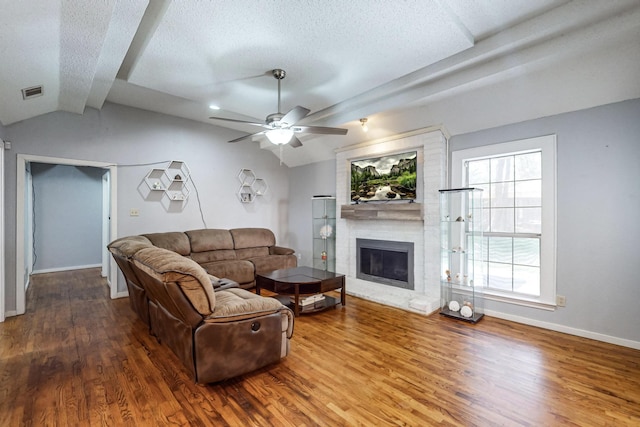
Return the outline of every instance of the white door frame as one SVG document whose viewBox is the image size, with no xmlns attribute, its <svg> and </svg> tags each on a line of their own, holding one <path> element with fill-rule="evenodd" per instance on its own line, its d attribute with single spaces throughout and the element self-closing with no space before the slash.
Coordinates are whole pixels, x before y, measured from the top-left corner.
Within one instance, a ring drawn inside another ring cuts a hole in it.
<svg viewBox="0 0 640 427">
<path fill-rule="evenodd" d="M 4 201 L 4 152 L 5 148 L 4 141 L 0 138 L 0 322 L 4 322 L 5 318 L 5 276 L 6 272 L 4 258 L 5 260 L 5 223 L 4 214 L 5 210 Z"/>
<path fill-rule="evenodd" d="M 110 170 L 106 169 L 102 176 L 102 249 L 102 258 L 101 262 L 102 266 L 101 271 L 101 275 L 110 281 L 111 277 L 108 271 L 111 257 L 106 249 L 107 245 L 114 239 L 110 239 L 110 230 L 111 232 L 110 223 L 110 191 L 109 187 L 110 183 Z"/>
<path fill-rule="evenodd" d="M 24 280 L 25 262 L 25 235 L 24 231 L 25 225 L 24 217 L 25 213 L 25 174 L 28 163 L 32 162 L 76 166 L 87 166 L 108 169 L 110 173 L 109 188 L 109 204 L 110 228 L 109 233 L 111 241 L 116 239 L 117 235 L 117 166 L 110 163 L 82 160 L 17 154 L 16 229 L 16 314 L 24 314 L 26 310 L 26 293 Z M 117 267 L 115 261 L 111 258 L 108 277 L 112 279 L 109 283 L 110 289 L 111 299 L 119 297 L 117 289 Z M 102 250 L 107 251 L 106 247 Z"/>
</svg>

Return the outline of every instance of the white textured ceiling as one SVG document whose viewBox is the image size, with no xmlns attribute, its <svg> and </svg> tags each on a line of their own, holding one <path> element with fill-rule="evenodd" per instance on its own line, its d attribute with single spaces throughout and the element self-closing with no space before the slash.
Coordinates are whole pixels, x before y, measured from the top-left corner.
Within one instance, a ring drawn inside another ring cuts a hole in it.
<svg viewBox="0 0 640 427">
<path fill-rule="evenodd" d="M 282 82 L 282 113 L 299 104 L 313 111 L 302 124 L 349 127 L 348 136 L 305 136 L 301 148 L 286 147 L 284 162 L 291 166 L 332 158 L 334 149 L 366 140 L 437 124 L 456 134 L 640 96 L 640 0 L 474 0 L 344 0 L 227 0 L 207 1 L 185 0 L 0 0 L 0 122 L 5 125 L 57 110 L 81 114 L 86 107 L 102 108 L 104 100 L 236 129 L 239 136 L 256 128 L 208 119 L 212 115 L 262 122 L 268 114 L 277 112 L 277 83 L 269 70 L 282 67 L 288 74 Z M 44 96 L 23 101 L 20 89 L 44 84 Z M 370 117 L 371 132 L 365 136 L 359 127 L 359 117 Z M 213 112 L 206 107 L 213 102 L 223 109 Z M 270 144 L 259 141 L 262 148 L 271 149 Z"/>
</svg>

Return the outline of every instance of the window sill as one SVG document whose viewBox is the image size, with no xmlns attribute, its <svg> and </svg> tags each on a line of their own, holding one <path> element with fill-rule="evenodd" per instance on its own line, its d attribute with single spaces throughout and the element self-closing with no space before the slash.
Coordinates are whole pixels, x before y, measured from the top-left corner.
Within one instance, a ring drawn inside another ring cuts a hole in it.
<svg viewBox="0 0 640 427">
<path fill-rule="evenodd" d="M 517 305 L 549 311 L 555 311 L 557 307 L 556 303 L 547 302 L 536 299 L 523 297 L 517 297 L 510 295 L 503 294 L 493 291 L 483 290 L 483 298 L 487 300 Z"/>
</svg>

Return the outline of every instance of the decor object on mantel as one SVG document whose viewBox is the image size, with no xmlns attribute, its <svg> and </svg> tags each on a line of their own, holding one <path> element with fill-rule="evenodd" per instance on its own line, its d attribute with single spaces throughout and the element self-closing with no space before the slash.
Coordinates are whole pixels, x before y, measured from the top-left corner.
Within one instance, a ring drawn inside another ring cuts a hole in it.
<svg viewBox="0 0 640 427">
<path fill-rule="evenodd" d="M 440 314 L 474 323 L 480 320 L 483 316 L 483 310 L 481 288 L 483 273 L 483 261 L 482 251 L 483 247 L 482 216 L 482 189 L 476 188 L 459 188 L 461 189 L 440 190 L 441 257 L 442 265 L 440 284 L 441 292 L 441 307 Z"/>
<path fill-rule="evenodd" d="M 268 186 L 265 180 L 261 178 L 257 178 L 252 170 L 248 169 L 241 169 L 237 177 L 241 184 L 238 193 L 239 200 L 243 203 L 252 203 L 257 196 L 264 196 L 268 190 Z"/>
</svg>

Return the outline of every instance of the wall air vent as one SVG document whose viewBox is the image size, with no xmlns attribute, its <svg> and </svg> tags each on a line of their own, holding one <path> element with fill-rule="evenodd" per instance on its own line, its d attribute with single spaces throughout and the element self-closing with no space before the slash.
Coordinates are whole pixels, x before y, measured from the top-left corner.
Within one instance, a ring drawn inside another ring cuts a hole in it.
<svg viewBox="0 0 640 427">
<path fill-rule="evenodd" d="M 41 85 L 37 85 L 39 86 L 35 86 L 27 88 L 22 89 L 22 95 L 24 100 L 30 99 L 36 97 L 42 96 L 43 94 L 43 86 Z"/>
</svg>

